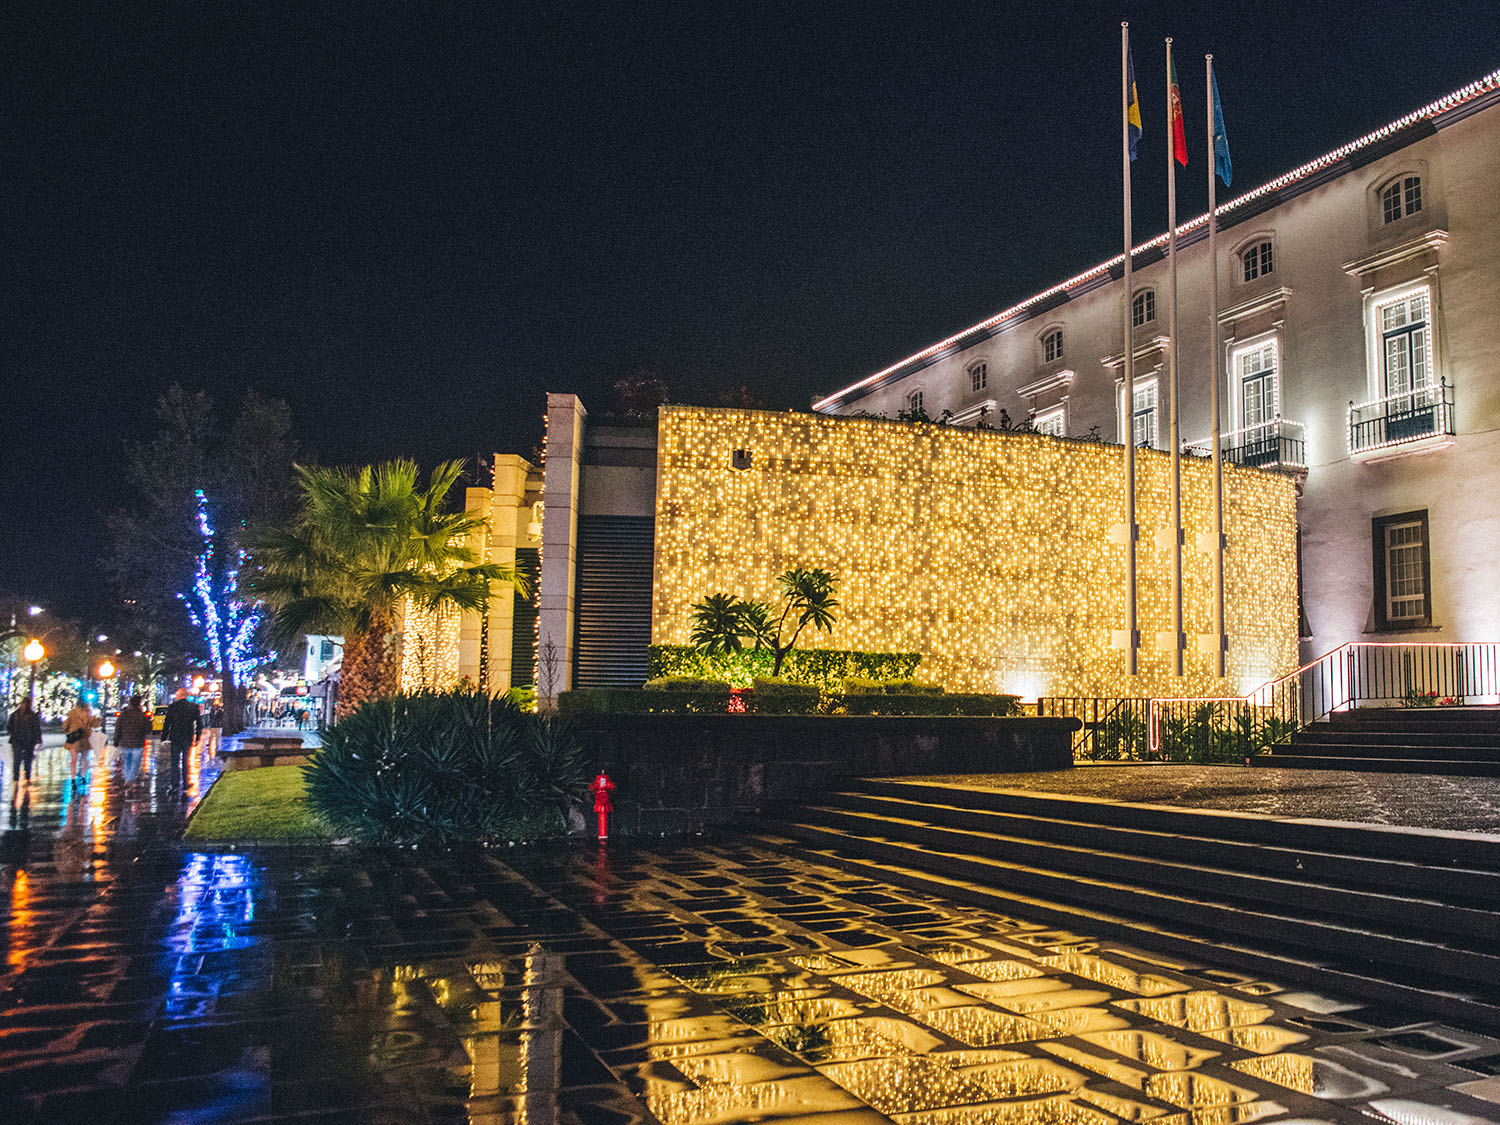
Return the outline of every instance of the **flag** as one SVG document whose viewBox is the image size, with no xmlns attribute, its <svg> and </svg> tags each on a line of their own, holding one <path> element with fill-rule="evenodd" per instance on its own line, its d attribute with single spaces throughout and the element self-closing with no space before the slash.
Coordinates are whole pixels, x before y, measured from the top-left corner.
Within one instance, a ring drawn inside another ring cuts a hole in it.
<svg viewBox="0 0 1500 1125">
<path fill-rule="evenodd" d="M 1128 125 L 1129 157 L 1132 162 L 1137 159 L 1137 146 L 1142 130 L 1139 102 L 1133 68 L 1133 56 L 1127 51 L 1127 78 L 1128 96 L 1126 117 Z"/>
<path fill-rule="evenodd" d="M 1186 166 L 1188 162 L 1188 155 L 1181 98 L 1175 67 L 1175 61 L 1170 61 L 1169 96 L 1169 110 L 1171 117 L 1173 151 L 1176 161 L 1180 164 Z"/>
<path fill-rule="evenodd" d="M 1212 139 L 1215 171 L 1227 187 L 1232 183 L 1232 165 L 1217 87 L 1216 76 L 1211 79 L 1211 90 L 1214 134 Z"/>
</svg>

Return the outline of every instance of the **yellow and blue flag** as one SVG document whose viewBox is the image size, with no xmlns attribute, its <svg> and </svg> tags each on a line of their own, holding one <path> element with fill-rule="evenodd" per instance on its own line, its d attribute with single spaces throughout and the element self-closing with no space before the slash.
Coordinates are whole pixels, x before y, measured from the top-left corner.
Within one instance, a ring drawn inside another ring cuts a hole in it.
<svg viewBox="0 0 1500 1125">
<path fill-rule="evenodd" d="M 1128 97 L 1126 112 L 1128 131 L 1129 159 L 1133 162 L 1137 157 L 1137 145 L 1142 132 L 1142 126 L 1139 101 L 1133 67 L 1133 56 L 1127 49 L 1127 75 Z"/>
<path fill-rule="evenodd" d="M 1211 88 L 1213 123 L 1213 136 L 1212 141 L 1216 173 L 1226 186 L 1232 184 L 1232 166 L 1215 76 L 1211 76 Z"/>
</svg>

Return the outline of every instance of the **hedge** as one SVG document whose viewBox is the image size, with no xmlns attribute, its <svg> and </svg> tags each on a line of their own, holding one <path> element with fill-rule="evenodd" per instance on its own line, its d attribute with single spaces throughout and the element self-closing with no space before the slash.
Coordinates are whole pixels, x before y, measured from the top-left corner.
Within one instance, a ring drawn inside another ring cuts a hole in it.
<svg viewBox="0 0 1500 1125">
<path fill-rule="evenodd" d="M 758 714 L 815 714 L 1002 717 L 1022 714 L 1017 696 L 985 694 L 823 694 L 809 686 L 761 680 L 754 691 L 742 691 L 738 695 L 745 711 Z M 723 713 L 729 711 L 730 691 L 726 684 L 720 691 L 692 691 L 604 688 L 582 689 L 559 694 L 558 707 L 564 715 Z"/>
<path fill-rule="evenodd" d="M 784 659 L 781 678 L 815 686 L 826 692 L 840 691 L 845 680 L 856 679 L 875 681 L 908 680 L 914 675 L 921 658 L 919 653 L 876 653 L 847 650 L 793 649 Z M 773 654 L 764 649 L 712 656 L 692 646 L 653 645 L 648 648 L 648 675 L 650 679 L 682 677 L 726 682 L 740 688 L 750 688 L 755 678 L 769 678 L 774 664 Z"/>
</svg>

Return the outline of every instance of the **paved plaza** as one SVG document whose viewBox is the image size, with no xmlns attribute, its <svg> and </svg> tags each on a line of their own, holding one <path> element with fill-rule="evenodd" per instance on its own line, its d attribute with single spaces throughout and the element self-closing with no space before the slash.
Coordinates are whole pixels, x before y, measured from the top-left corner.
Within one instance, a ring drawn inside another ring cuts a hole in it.
<svg viewBox="0 0 1500 1125">
<path fill-rule="evenodd" d="M 1024 774 L 950 775 L 911 779 L 1028 791 L 1045 791 L 1125 802 L 1227 810 L 1278 818 L 1312 818 L 1500 835 L 1500 778 L 1267 767 L 1203 766 L 1180 764 L 1094 764 L 1067 770 Z"/>
<path fill-rule="evenodd" d="M 1500 1040 L 1421 1017 L 1156 955 L 1077 932 L 962 906 L 791 858 L 773 844 L 719 838 L 435 854 L 326 848 L 213 853 L 183 849 L 175 835 L 213 773 L 193 767 L 183 800 L 169 791 L 165 759 L 148 761 L 147 783 L 127 794 L 107 758 L 83 791 L 62 780 L 65 752 L 47 749 L 29 809 L 6 810 L 0 1013 L 0 1121 L 21 1123 L 187 1121 L 446 1122 L 700 1125 L 756 1121 L 834 1125 L 1153 1121 L 1163 1125 L 1260 1121 L 1500 1122 Z"/>
</svg>

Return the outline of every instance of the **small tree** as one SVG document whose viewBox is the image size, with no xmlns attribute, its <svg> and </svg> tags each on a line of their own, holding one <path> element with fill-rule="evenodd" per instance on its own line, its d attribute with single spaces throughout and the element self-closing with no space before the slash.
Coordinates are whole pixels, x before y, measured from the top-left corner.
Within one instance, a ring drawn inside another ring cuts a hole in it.
<svg viewBox="0 0 1500 1125">
<path fill-rule="evenodd" d="M 721 654 L 741 651 L 746 642 L 753 643 L 754 648 L 770 650 L 774 660 L 772 675 L 779 676 L 787 654 L 791 652 L 805 627 L 812 625 L 815 630 L 830 631 L 834 620 L 834 611 L 839 605 L 833 594 L 835 578 L 822 568 L 798 568 L 787 570 L 778 579 L 784 604 L 778 617 L 774 607 L 763 602 L 742 600 L 725 593 L 712 593 L 693 606 L 692 644 L 708 653 Z"/>
</svg>

